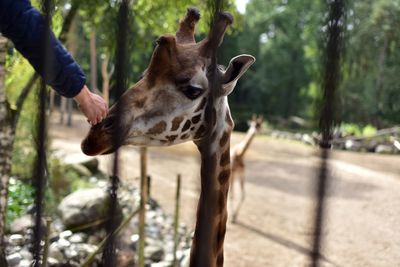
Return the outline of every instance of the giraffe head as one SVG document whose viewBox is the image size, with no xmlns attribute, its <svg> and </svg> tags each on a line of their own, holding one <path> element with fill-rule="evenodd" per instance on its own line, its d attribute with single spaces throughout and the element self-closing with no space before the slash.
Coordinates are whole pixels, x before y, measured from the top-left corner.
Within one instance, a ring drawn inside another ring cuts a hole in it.
<svg viewBox="0 0 400 267">
<path fill-rule="evenodd" d="M 255 114 L 253 114 L 252 117 L 253 118 L 249 121 L 248 122 L 250 128 L 254 128 L 256 132 L 257 132 L 261 131 L 264 120 L 262 115 L 259 116 Z"/>
<path fill-rule="evenodd" d="M 221 44 L 226 30 L 233 20 L 229 13 L 221 13 L 218 18 L 213 28 L 205 39 L 197 43 L 194 38 L 195 26 L 200 18 L 198 10 L 193 8 L 189 8 L 185 17 L 180 23 L 178 31 L 175 35 L 164 35 L 159 38 L 148 67 L 144 72 L 142 78 L 131 88 L 125 92 L 111 109 L 107 117 L 99 124 L 92 126 L 81 146 L 84 153 L 90 155 L 106 154 L 114 151 L 121 145 L 156 146 L 163 146 L 176 144 L 190 140 L 195 141 L 200 141 L 207 131 L 207 119 L 205 115 L 207 100 L 212 94 L 214 98 L 214 105 L 213 114 L 222 115 L 229 126 L 233 128 L 227 102 L 227 97 L 232 91 L 238 80 L 256 59 L 249 55 L 242 55 L 234 57 L 227 68 L 219 66 L 217 72 L 218 90 L 212 92 L 209 88 L 209 82 L 212 51 Z M 120 140 L 114 141 L 116 132 Z"/>
</svg>

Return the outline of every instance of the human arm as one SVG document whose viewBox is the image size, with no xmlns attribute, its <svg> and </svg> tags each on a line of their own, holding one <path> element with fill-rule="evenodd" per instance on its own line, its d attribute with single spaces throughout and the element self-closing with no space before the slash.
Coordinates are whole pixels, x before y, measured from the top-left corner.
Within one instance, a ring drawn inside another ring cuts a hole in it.
<svg viewBox="0 0 400 267">
<path fill-rule="evenodd" d="M 14 43 L 15 48 L 24 56 L 41 76 L 45 76 L 46 83 L 63 96 L 75 99 L 83 112 L 91 123 L 94 124 L 107 114 L 107 106 L 102 98 L 91 93 L 85 85 L 86 79 L 82 70 L 72 57 L 64 48 L 60 42 L 55 38 L 54 34 L 50 31 L 49 41 L 49 48 L 46 52 L 46 71 L 42 60 L 43 44 L 42 40 L 45 30 L 45 26 L 44 19 L 40 12 L 33 8 L 28 0 L 0 0 L 0 32 Z"/>
</svg>

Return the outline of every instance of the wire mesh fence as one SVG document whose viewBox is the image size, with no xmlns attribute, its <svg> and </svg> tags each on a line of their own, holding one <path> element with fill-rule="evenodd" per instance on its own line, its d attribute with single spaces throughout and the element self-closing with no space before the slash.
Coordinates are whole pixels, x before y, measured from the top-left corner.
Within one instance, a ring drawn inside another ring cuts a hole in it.
<svg viewBox="0 0 400 267">
<path fill-rule="evenodd" d="M 321 148 L 321 163 L 315 197 L 316 207 L 314 218 L 313 248 L 310 258 L 311 266 L 319 266 L 320 250 L 323 245 L 322 232 L 326 215 L 326 202 L 325 197 L 329 184 L 329 170 L 328 163 L 332 134 L 332 127 L 335 123 L 335 95 L 338 85 L 340 71 L 339 67 L 342 45 L 342 31 L 344 24 L 345 5 L 343 0 L 328 1 L 328 12 L 325 54 L 325 72 L 323 76 L 323 99 L 320 116 L 320 131 L 322 135 Z M 47 96 L 45 75 L 42 79 L 38 97 L 39 99 L 36 138 L 37 157 L 34 168 L 33 183 L 35 190 L 35 206 L 34 210 L 35 222 L 33 238 L 33 258 L 35 267 L 44 266 L 42 259 L 43 251 L 43 231 L 42 224 L 44 205 L 44 197 L 46 185 L 46 110 Z M 104 241 L 102 257 L 102 266 L 115 266 L 115 233 L 120 225 L 116 212 L 119 181 L 119 154 L 118 149 L 114 154 L 112 174 L 110 181 L 109 192 L 110 196 L 109 217 L 106 227 L 107 237 Z M 116 65 L 115 69 L 116 83 L 116 99 L 120 97 L 126 87 L 126 60 L 127 42 L 126 38 L 128 26 L 129 0 L 122 0 L 119 4 L 118 18 L 116 22 Z M 44 50 L 41 56 L 45 70 L 48 58 L 49 38 L 53 4 L 51 0 L 44 0 L 42 4 L 46 27 L 42 37 Z M 220 39 L 216 39 L 214 43 L 210 42 L 211 50 L 210 83 L 210 91 L 216 91 L 220 85 L 214 75 L 217 75 L 217 51 Z M 220 16 L 223 6 L 223 1 L 214 1 L 211 6 L 214 16 L 211 23 L 210 36 L 222 34 L 214 31 L 219 31 Z M 208 236 L 209 229 L 203 229 L 204 223 L 196 227 L 195 239 L 199 242 L 198 246 L 202 246 L 201 242 L 208 243 L 204 238 Z M 212 93 L 207 104 L 206 115 L 212 125 L 213 117 L 214 96 Z M 212 179 L 213 158 L 204 158 L 205 163 L 202 170 L 203 173 L 211 173 L 208 177 Z M 191 261 L 191 266 L 206 266 L 207 259 L 191 255 L 200 262 Z M 203 147 L 206 151 L 211 149 L 211 131 L 203 140 Z M 114 147 L 120 147 L 122 138 L 120 132 L 114 132 Z M 202 193 L 206 194 L 212 188 L 207 189 L 208 183 L 204 180 L 202 184 Z M 116 104 L 117 114 L 121 114 L 121 106 Z M 218 262 L 222 266 L 223 258 Z M 120 118 L 116 117 L 117 125 Z M 147 173 L 142 176 L 147 177 Z"/>
</svg>

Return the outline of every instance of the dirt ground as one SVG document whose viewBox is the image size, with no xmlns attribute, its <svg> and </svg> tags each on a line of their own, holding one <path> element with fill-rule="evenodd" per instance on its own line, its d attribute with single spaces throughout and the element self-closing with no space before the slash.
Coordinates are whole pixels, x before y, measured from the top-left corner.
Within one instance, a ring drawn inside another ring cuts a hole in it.
<svg viewBox="0 0 400 267">
<path fill-rule="evenodd" d="M 316 179 L 320 161 L 317 149 L 294 142 L 273 139 L 265 136 L 257 136 L 246 155 L 246 198 L 241 210 L 237 224 L 228 224 L 225 246 L 225 267 L 293 266 L 308 266 L 308 258 L 312 236 L 312 228 Z M 330 173 L 327 212 L 323 234 L 322 266 L 354 266 L 389 267 L 400 266 L 400 156 L 381 155 L 334 151 L 329 161 Z M 199 158 L 197 150 L 191 142 L 173 147 L 149 149 L 148 170 L 152 178 L 151 195 L 169 212 L 173 214 L 176 177 L 179 172 L 183 178 L 181 208 L 182 219 L 190 228 L 194 228 L 197 201 L 199 193 Z M 85 156 L 80 152 L 80 142 L 89 127 L 82 117 L 75 116 L 72 129 L 60 126 L 53 122 L 51 126 L 52 146 L 67 162 L 78 161 Z M 121 160 L 122 164 L 121 177 L 126 182 L 138 183 L 139 171 L 139 156 L 137 148 L 129 147 L 122 150 Z M 101 156 L 101 169 L 106 171 L 110 169 L 110 156 Z M 237 143 L 243 138 L 243 134 L 233 133 L 232 144 Z"/>
</svg>

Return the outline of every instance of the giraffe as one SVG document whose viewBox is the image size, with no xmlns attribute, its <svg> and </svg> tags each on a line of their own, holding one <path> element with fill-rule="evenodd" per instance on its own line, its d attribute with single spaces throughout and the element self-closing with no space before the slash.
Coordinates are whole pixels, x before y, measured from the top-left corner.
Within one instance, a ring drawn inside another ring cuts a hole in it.
<svg viewBox="0 0 400 267">
<path fill-rule="evenodd" d="M 239 143 L 233 147 L 231 151 L 231 155 L 232 169 L 230 182 L 231 182 L 230 194 L 231 212 L 231 222 L 235 223 L 241 206 L 245 198 L 245 186 L 244 188 L 245 180 L 245 171 L 244 156 L 252 141 L 255 135 L 261 130 L 263 121 L 263 117 L 261 116 L 257 117 L 254 113 L 250 122 L 249 120 L 249 128 L 244 139 Z M 234 186 L 236 181 L 238 181 L 240 186 L 240 198 L 238 203 L 235 208 L 234 197 Z"/>
<path fill-rule="evenodd" d="M 175 35 L 163 35 L 159 38 L 148 67 L 144 72 L 140 80 L 123 94 L 115 105 L 111 107 L 108 115 L 101 123 L 91 127 L 81 146 L 83 152 L 90 156 L 111 153 L 123 145 L 148 146 L 167 146 L 189 141 L 193 141 L 201 154 L 201 189 L 197 211 L 195 232 L 192 244 L 190 262 L 190 267 L 223 267 L 223 246 L 226 229 L 227 215 L 227 198 L 231 168 L 230 163 L 230 136 L 234 125 L 229 109 L 227 97 L 233 90 L 238 80 L 254 62 L 255 58 L 249 55 L 240 55 L 232 58 L 227 68 L 213 64 L 212 54 L 222 42 L 227 27 L 233 23 L 233 16 L 226 12 L 219 13 L 212 29 L 204 40 L 196 42 L 194 37 L 195 27 L 200 18 L 200 12 L 195 8 L 189 8 L 184 18 L 180 21 L 178 30 Z M 120 137 L 117 143 L 112 138 L 116 136 Z M 216 78 L 218 87 L 214 88 Z M 210 90 L 212 84 L 214 90 Z M 204 140 L 210 143 L 206 145 Z"/>
</svg>

